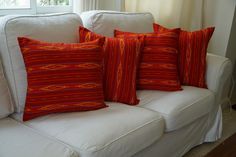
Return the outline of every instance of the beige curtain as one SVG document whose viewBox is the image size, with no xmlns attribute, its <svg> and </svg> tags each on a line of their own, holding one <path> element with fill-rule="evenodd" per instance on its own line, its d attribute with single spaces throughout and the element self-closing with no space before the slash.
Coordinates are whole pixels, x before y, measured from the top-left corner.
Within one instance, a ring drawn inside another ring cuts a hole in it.
<svg viewBox="0 0 236 157">
<path fill-rule="evenodd" d="M 99 8 L 99 1 L 101 0 L 73 0 L 73 9 L 75 13 L 80 13 L 84 11 L 94 10 L 98 10 Z"/>
<path fill-rule="evenodd" d="M 155 21 L 162 25 L 172 28 L 175 27 L 180 27 L 187 30 L 192 30 L 201 29 L 203 26 L 204 4 L 204 0 L 125 0 L 125 11 L 132 12 L 150 12 L 154 15 Z"/>
</svg>

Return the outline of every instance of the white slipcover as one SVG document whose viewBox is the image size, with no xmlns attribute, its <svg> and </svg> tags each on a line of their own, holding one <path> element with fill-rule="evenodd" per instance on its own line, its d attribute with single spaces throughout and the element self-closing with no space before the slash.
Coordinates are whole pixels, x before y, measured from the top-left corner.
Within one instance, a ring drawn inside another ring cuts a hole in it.
<svg viewBox="0 0 236 157">
<path fill-rule="evenodd" d="M 213 141 L 208 141 L 204 138 L 207 138 L 205 137 L 209 128 L 208 127 L 208 116 L 210 115 L 206 115 L 185 126 L 180 129 L 170 132 L 165 133 L 160 140 L 159 140 L 150 146 L 133 156 L 131 157 L 183 157 L 185 153 L 186 153 L 192 148 L 205 142 L 211 142 Z M 195 154 L 197 155 L 192 157 L 200 157 L 199 154 Z M 218 138 L 216 134 L 213 135 Z"/>
<path fill-rule="evenodd" d="M 8 85 L 4 75 L 4 71 L 3 71 L 1 59 L 0 60 L 0 119 L 8 116 L 9 114 L 13 113 L 14 109 L 11 97 L 11 93 L 10 93 Z"/>
<path fill-rule="evenodd" d="M 49 115 L 26 122 L 25 124 L 40 132 L 55 138 L 64 143 L 66 143 L 73 147 L 78 153 L 80 157 L 129 157 L 149 146 L 159 139 L 163 135 L 164 127 L 164 122 L 162 117 L 156 112 L 137 107 L 135 107 L 117 103 L 107 103 L 110 107 L 99 110 L 87 112 L 82 112 L 58 114 Z"/>
<path fill-rule="evenodd" d="M 60 142 L 55 139 L 52 139 L 46 136 L 41 135 L 41 134 L 34 130 L 10 118 L 7 118 L 0 120 L 0 157 L 79 157 L 77 153 L 67 145 Z"/>
<path fill-rule="evenodd" d="M 222 127 L 221 119 L 222 117 L 219 103 L 222 99 L 219 93 L 223 93 L 223 89 L 231 73 L 232 65 L 228 59 L 207 54 L 207 85 L 212 92 L 205 90 L 201 91 L 192 87 L 183 87 L 187 89 L 176 95 L 159 92 L 151 92 L 138 93 L 141 97 L 141 106 L 137 107 L 124 105 L 116 103 L 111 103 L 109 108 L 96 111 L 76 113 L 55 114 L 41 117 L 23 124 L 30 126 L 33 132 L 37 131 L 39 133 L 62 144 L 71 146 L 78 153 L 78 157 L 94 157 L 147 156 L 176 157 L 182 155 L 194 146 L 204 142 L 218 140 Z M 80 18 L 76 15 L 70 13 L 65 15 L 52 15 L 44 17 L 8 17 L 4 20 L 0 20 L 1 35 L 0 39 L 1 47 L 0 51 L 4 59 L 4 67 L 6 71 L 8 80 L 15 95 L 15 101 L 18 102 L 18 94 L 21 94 L 20 99 L 23 100 L 25 92 L 22 88 L 26 88 L 25 75 L 25 70 L 22 63 L 22 57 L 16 54 L 20 54 L 16 39 L 17 35 L 22 35 L 42 40 L 60 42 L 58 41 L 71 42 L 75 42 L 76 38 L 77 24 L 81 23 Z M 153 19 L 151 14 L 146 13 L 142 14 L 96 11 L 82 14 L 84 24 L 94 31 L 111 37 L 115 28 L 125 31 L 144 32 L 151 32 Z M 154 112 L 158 107 L 164 116 L 167 128 L 175 130 L 163 134 L 164 126 L 164 121 L 158 112 Z M 16 130 L 11 134 L 3 134 L 6 141 L 13 137 L 22 134 Z M 213 91 L 219 101 L 215 104 L 211 100 Z M 13 142 L 19 146 L 22 140 L 17 138 L 13 138 Z M 184 112 L 193 112 L 193 110 L 197 110 L 196 114 L 194 113 L 192 118 L 187 119 L 190 115 Z M 174 104 L 171 110 L 171 103 L 164 107 L 160 103 L 167 104 L 167 102 L 172 103 Z M 146 97 L 146 93 L 150 93 L 151 103 Z M 186 96 L 192 97 L 186 99 L 186 102 L 179 98 Z M 53 28 L 59 23 L 59 30 Z M 31 157 L 32 155 L 25 154 L 25 157 Z M 208 110 L 212 103 L 213 109 Z M 191 105 L 195 102 L 201 105 Z M 203 115 L 198 119 L 197 114 Z M 206 110 L 201 113 L 199 109 Z M 187 122 L 182 122 L 185 117 Z M 34 145 L 34 143 L 30 148 L 34 149 Z M 202 91 L 205 95 L 200 94 Z M 190 103 L 186 106 L 187 101 Z M 94 16 L 96 20 L 94 24 Z M 56 146 L 53 150 L 57 150 Z M 12 127 L 13 131 L 16 128 Z M 48 141 L 46 140 L 46 146 Z M 170 100 L 173 99 L 177 101 Z"/>
<path fill-rule="evenodd" d="M 231 85 L 232 67 L 232 63 L 229 58 L 227 58 L 220 56 L 212 54 L 208 54 L 206 59 L 207 61 L 206 76 L 206 80 L 209 91 L 210 90 L 214 92 L 216 100 L 215 101 L 217 105 L 221 105 L 226 102 L 223 102 L 228 99 L 229 94 L 229 90 Z"/>
<path fill-rule="evenodd" d="M 77 34 L 78 26 L 83 24 L 82 23 L 80 18 L 77 14 L 68 13 L 64 14 L 45 15 L 39 16 L 5 16 L 0 19 L 0 42 L 1 44 L 0 51 L 4 67 L 11 91 L 12 92 L 15 104 L 16 112 L 22 112 L 24 109 L 26 95 L 27 85 L 26 72 L 24 63 L 22 55 L 20 51 L 19 46 L 17 41 L 17 37 L 22 36 L 28 37 L 40 40 L 51 42 L 63 42 L 68 43 L 77 42 Z"/>
<path fill-rule="evenodd" d="M 207 89 L 200 88 L 188 86 L 182 86 L 183 90 L 174 92 L 155 91 L 151 91 L 143 90 L 138 91 L 138 96 L 141 101 L 139 105 L 141 107 L 149 109 L 156 111 L 161 114 L 164 118 L 165 122 L 165 131 L 168 132 L 173 131 L 179 129 L 201 117 L 209 113 L 215 104 L 215 98 L 213 92 Z"/>
<path fill-rule="evenodd" d="M 127 31 L 135 32 L 139 33 L 139 32 L 143 33 L 148 32 L 153 32 L 153 23 L 154 19 L 151 13 L 127 13 L 123 12 L 107 11 L 89 11 L 87 12 L 83 12 L 81 15 L 84 27 L 85 27 L 96 33 L 111 37 L 115 36 L 114 35 L 114 29 L 117 29 Z"/>
</svg>

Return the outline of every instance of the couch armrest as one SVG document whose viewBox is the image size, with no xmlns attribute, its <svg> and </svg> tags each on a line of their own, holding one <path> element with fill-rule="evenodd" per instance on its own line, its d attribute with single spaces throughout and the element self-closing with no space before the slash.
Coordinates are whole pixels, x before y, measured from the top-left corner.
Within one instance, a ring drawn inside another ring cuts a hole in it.
<svg viewBox="0 0 236 157">
<path fill-rule="evenodd" d="M 232 69 L 232 65 L 231 61 L 227 58 L 211 54 L 208 53 L 207 56 L 207 62 L 206 75 L 206 79 L 207 85 L 209 90 L 213 91 L 216 97 L 216 103 L 221 105 L 222 104 L 228 99 L 228 96 L 231 83 Z"/>
</svg>

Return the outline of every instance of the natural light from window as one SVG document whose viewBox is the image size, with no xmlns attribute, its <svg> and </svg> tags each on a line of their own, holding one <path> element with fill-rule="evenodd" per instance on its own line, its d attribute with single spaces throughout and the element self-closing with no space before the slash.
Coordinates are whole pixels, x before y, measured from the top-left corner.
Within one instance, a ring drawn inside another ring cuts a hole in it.
<svg viewBox="0 0 236 157">
<path fill-rule="evenodd" d="M 0 9 L 13 9 L 26 8 L 30 8 L 30 0 L 0 0 Z M 68 6 L 69 4 L 69 0 L 37 0 L 37 5 L 40 6 Z"/>
<path fill-rule="evenodd" d="M 68 12 L 72 12 L 73 8 L 72 0 L 0 0 L 0 16 L 4 15 L 13 14 L 42 14 L 49 13 Z"/>
<path fill-rule="evenodd" d="M 69 5 L 69 0 L 37 0 L 37 5 L 40 6 L 65 6 Z"/>
<path fill-rule="evenodd" d="M 30 8 L 30 0 L 0 0 L 0 9 L 15 9 L 26 8 Z"/>
</svg>

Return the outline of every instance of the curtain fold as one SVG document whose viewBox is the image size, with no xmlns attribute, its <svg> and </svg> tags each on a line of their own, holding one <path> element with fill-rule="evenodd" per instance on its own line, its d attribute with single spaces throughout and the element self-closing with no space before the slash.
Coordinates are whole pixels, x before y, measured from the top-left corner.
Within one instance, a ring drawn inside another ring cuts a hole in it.
<svg viewBox="0 0 236 157">
<path fill-rule="evenodd" d="M 144 0 L 125 0 L 125 11 L 132 12 L 150 12 L 154 15 L 155 21 L 164 26 L 172 28 L 175 27 L 180 27 L 187 30 L 192 30 L 201 29 L 203 26 L 204 3 L 204 0 Z"/>
<path fill-rule="evenodd" d="M 80 13 L 86 11 L 94 10 L 98 10 L 99 8 L 99 1 L 101 0 L 73 0 L 73 11 L 76 13 Z"/>
</svg>

